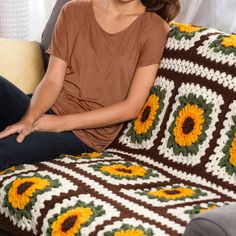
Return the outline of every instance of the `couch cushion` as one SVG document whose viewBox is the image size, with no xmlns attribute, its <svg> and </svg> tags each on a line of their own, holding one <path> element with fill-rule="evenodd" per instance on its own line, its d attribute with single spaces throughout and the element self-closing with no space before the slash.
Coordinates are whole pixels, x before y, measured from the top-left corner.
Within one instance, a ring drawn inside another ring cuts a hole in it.
<svg viewBox="0 0 236 236">
<path fill-rule="evenodd" d="M 0 38 L 0 75 L 6 78 L 17 86 L 26 93 L 32 93 L 35 89 L 43 77 L 45 72 L 42 59 L 39 45 L 37 42 L 33 42 L 21 40 L 6 39 Z"/>
<path fill-rule="evenodd" d="M 236 216 L 236 204 L 233 204 L 229 206 L 226 206 L 202 213 L 192 219 L 190 223 L 187 227 L 184 236 L 235 236 L 236 234 L 235 220 Z"/>
<path fill-rule="evenodd" d="M 51 42 L 53 30 L 58 16 L 62 7 L 66 2 L 71 1 L 69 0 L 58 0 L 55 5 L 47 23 L 43 31 L 41 41 L 42 50 L 45 66 L 46 69 L 47 67 L 47 66 L 49 58 L 48 54 L 45 53 L 47 49 L 48 49 Z"/>
</svg>

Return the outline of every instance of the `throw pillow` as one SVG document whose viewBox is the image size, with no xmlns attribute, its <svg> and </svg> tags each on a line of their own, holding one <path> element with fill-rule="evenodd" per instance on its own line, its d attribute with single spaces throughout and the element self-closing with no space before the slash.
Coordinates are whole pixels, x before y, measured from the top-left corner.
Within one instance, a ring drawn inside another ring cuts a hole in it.
<svg viewBox="0 0 236 236">
<path fill-rule="evenodd" d="M 55 5 L 47 23 L 44 29 L 42 34 L 41 45 L 42 52 L 44 60 L 45 68 L 47 68 L 49 58 L 48 54 L 45 53 L 49 47 L 51 40 L 53 32 L 54 27 L 58 16 L 63 5 L 70 0 L 58 0 Z"/>
<path fill-rule="evenodd" d="M 4 77 L 13 83 L 22 90 L 26 93 L 32 93 L 35 89 L 40 81 L 43 77 L 45 72 L 44 69 L 39 45 L 37 42 L 33 42 L 21 40 L 16 40 L 10 39 L 0 38 L 0 75 Z"/>
</svg>

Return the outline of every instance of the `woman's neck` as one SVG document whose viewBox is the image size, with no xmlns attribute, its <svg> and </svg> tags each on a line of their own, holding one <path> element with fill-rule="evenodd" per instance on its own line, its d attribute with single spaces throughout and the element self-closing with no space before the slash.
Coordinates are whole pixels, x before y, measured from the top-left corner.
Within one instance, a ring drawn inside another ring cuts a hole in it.
<svg viewBox="0 0 236 236">
<path fill-rule="evenodd" d="M 115 16 L 130 15 L 139 15 L 145 12 L 145 7 L 142 3 L 141 0 L 92 0 L 90 1 L 94 1 L 100 8 L 109 13 Z"/>
</svg>

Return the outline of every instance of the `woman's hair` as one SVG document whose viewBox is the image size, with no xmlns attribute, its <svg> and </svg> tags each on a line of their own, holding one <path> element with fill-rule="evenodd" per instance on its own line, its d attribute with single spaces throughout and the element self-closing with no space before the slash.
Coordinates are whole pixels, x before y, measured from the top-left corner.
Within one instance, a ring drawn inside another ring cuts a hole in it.
<svg viewBox="0 0 236 236">
<path fill-rule="evenodd" d="M 177 16 L 180 10 L 180 4 L 179 0 L 141 0 L 142 4 L 146 7 L 146 11 L 156 12 L 156 13 L 169 23 L 171 21 Z"/>
</svg>

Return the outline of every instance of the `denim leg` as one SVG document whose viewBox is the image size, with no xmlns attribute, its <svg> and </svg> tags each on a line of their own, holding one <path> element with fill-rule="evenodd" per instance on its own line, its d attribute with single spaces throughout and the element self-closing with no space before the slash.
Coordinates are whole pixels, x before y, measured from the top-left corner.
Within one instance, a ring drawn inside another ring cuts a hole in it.
<svg viewBox="0 0 236 236">
<path fill-rule="evenodd" d="M 19 121 L 25 113 L 30 103 L 30 100 L 32 96 L 32 94 L 26 94 L 13 84 L 9 81 L 1 76 L 0 77 L 0 131 L 4 130 L 7 126 L 15 123 Z M 50 109 L 45 113 L 50 114 L 56 114 Z"/>
<path fill-rule="evenodd" d="M 22 91 L 13 84 L 4 78 L 0 76 L 0 131 L 4 130 L 6 126 L 10 125 L 18 121 L 19 121 L 26 111 L 29 105 L 30 101 L 30 97 L 28 96 Z"/>
<path fill-rule="evenodd" d="M 20 164 L 31 163 L 50 160 L 56 158 L 61 154 L 67 154 L 76 155 L 80 154 L 84 152 L 91 152 L 95 150 L 84 143 L 76 136 L 72 132 L 68 131 L 66 132 L 57 133 L 55 132 L 35 132 L 27 136 L 22 143 L 17 143 L 16 139 L 17 135 L 16 134 L 12 135 L 0 140 L 0 171 L 8 168 L 11 166 Z"/>
<path fill-rule="evenodd" d="M 0 140 L 0 171 L 5 169 L 13 165 L 28 163 L 31 163 L 53 159 L 64 153 L 75 155 L 84 152 L 91 152 L 95 150 L 84 143 L 76 136 L 71 131 L 59 133 L 53 132 L 36 132 L 29 134 L 21 144 L 17 143 L 16 138 L 18 134 L 14 134 Z M 10 82 L 2 77 L 0 75 L 0 132 L 7 126 L 19 121 L 25 113 L 30 103 L 31 95 L 26 94 Z M 50 109 L 45 113 L 50 114 L 56 114 Z"/>
</svg>

